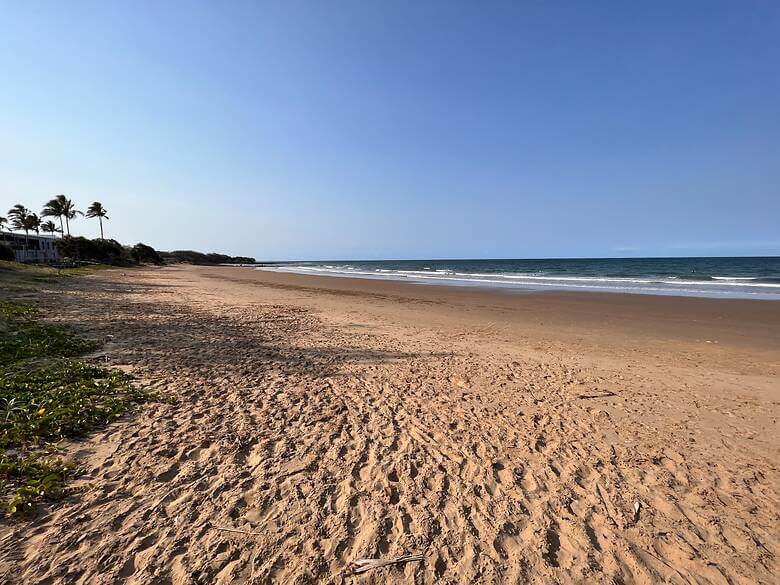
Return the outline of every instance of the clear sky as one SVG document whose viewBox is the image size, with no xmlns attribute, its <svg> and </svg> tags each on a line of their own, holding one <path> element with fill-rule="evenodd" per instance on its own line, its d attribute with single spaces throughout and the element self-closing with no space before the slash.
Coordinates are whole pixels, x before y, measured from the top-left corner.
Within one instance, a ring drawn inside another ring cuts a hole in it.
<svg viewBox="0 0 780 585">
<path fill-rule="evenodd" d="M 261 2 L 45 2 L 0 0 L 0 215 L 18 201 L 37 211 L 50 197 L 64 192 L 83 208 L 97 198 L 110 210 L 106 234 L 128 244 L 142 241 L 161 249 L 187 248 L 251 255 L 264 259 L 453 258 L 780 254 L 780 3 L 775 0 L 612 2 L 293 1 Z M 80 219 L 73 231 L 95 238 L 98 222 Z"/>
</svg>

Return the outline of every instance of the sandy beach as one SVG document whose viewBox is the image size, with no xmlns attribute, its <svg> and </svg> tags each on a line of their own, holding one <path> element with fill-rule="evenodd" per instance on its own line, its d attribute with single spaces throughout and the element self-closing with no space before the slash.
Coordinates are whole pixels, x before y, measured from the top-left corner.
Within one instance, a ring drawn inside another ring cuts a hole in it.
<svg viewBox="0 0 780 585">
<path fill-rule="evenodd" d="M 84 469 L 66 501 L 44 507 L 34 521 L 0 521 L 0 580 L 4 583 L 144 584 L 313 583 L 775 583 L 780 570 L 780 303 L 610 294 L 521 293 L 267 272 L 247 268 L 180 266 L 108 271 L 28 295 L 65 322 L 102 341 L 111 365 L 131 371 L 145 387 L 177 397 L 177 403 L 150 403 L 89 438 L 62 446 Z M 348 576 L 349 564 L 361 558 L 388 559 L 417 552 L 423 559 Z"/>
</svg>

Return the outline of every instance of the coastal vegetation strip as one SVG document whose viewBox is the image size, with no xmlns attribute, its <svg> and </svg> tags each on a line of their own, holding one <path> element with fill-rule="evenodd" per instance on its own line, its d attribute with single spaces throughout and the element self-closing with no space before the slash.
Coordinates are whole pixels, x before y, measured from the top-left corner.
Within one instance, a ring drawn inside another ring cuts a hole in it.
<svg viewBox="0 0 780 585">
<path fill-rule="evenodd" d="M 47 201 L 39 216 L 20 202 L 8 210 L 7 217 L 0 216 L 0 261 L 52 264 L 91 262 L 120 266 L 140 264 L 187 263 L 208 265 L 213 264 L 254 264 L 256 259 L 246 256 L 232 256 L 215 252 L 205 253 L 189 250 L 176 250 L 169 252 L 159 252 L 149 245 L 138 243 L 132 246 L 122 244 L 115 239 L 105 239 L 103 221 L 109 219 L 107 210 L 101 202 L 95 201 L 88 206 L 86 213 L 77 209 L 73 200 L 61 194 Z M 71 235 L 71 222 L 80 216 L 99 219 L 100 237 L 94 239 Z M 43 221 L 46 217 L 57 218 L 60 227 L 53 220 Z M 23 237 L 13 232 L 23 232 Z M 5 228 L 13 231 L 4 232 Z"/>
<path fill-rule="evenodd" d="M 34 306 L 13 300 L 0 300 L 0 497 L 6 515 L 17 516 L 32 515 L 37 501 L 61 499 L 67 492 L 65 485 L 67 478 L 75 473 L 76 465 L 57 456 L 57 444 L 63 439 L 81 436 L 116 420 L 135 404 L 159 398 L 156 394 L 137 388 L 128 374 L 74 359 L 97 348 L 98 344 L 77 334 L 68 327 L 41 322 L 41 312 Z"/>
</svg>

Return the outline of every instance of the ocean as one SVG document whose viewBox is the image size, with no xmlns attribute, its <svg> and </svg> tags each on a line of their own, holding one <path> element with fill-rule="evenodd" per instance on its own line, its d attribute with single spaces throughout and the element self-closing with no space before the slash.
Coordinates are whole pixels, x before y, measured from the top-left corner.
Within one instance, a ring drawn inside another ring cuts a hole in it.
<svg viewBox="0 0 780 585">
<path fill-rule="evenodd" d="M 264 264 L 257 269 L 336 276 L 399 280 L 424 284 L 439 284 L 459 286 L 495 287 L 531 291 L 551 290 L 564 291 L 583 291 L 746 299 L 780 300 L 780 257 L 691 257 L 685 258 L 533 259 L 459 260 L 404 260 L 297 262 Z"/>
</svg>

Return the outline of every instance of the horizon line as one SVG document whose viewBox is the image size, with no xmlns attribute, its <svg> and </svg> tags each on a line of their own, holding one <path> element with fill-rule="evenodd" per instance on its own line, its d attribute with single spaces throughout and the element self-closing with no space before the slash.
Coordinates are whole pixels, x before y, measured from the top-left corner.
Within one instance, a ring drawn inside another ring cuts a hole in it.
<svg viewBox="0 0 780 585">
<path fill-rule="evenodd" d="M 689 255 L 671 256 L 574 256 L 569 257 L 565 256 L 538 257 L 534 258 L 506 257 L 460 258 L 456 257 L 438 258 L 392 258 L 370 259 L 326 259 L 306 260 L 302 259 L 290 260 L 271 260 L 257 261 L 256 264 L 277 263 L 308 262 L 403 262 L 413 261 L 417 262 L 462 261 L 489 261 L 493 260 L 500 261 L 512 260 L 531 261 L 554 260 L 609 260 L 682 259 L 740 258 L 780 258 L 780 253 L 765 255 L 727 255 L 693 256 Z"/>
</svg>

